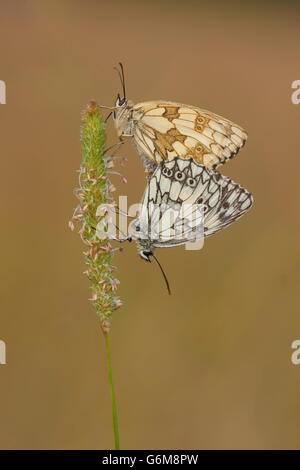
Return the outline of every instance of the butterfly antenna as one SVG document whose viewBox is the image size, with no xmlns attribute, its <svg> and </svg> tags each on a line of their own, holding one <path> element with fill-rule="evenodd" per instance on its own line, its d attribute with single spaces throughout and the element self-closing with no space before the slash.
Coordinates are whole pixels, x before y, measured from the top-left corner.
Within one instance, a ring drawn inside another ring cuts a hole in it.
<svg viewBox="0 0 300 470">
<path fill-rule="evenodd" d="M 122 83 L 123 91 L 124 99 L 126 99 L 126 93 L 125 82 L 125 78 L 123 65 L 120 61 L 119 64 L 119 65 L 121 69 Z"/>
<path fill-rule="evenodd" d="M 122 63 L 121 62 L 119 63 L 120 69 L 116 68 L 118 67 L 114 67 L 114 70 L 116 70 L 119 76 L 121 83 L 123 91 L 123 97 L 126 101 L 126 93 L 125 84 L 124 71 Z M 121 68 L 121 72 L 120 70 Z"/>
<path fill-rule="evenodd" d="M 154 258 L 160 269 L 165 281 L 167 289 L 169 295 L 171 295 L 171 291 L 170 287 L 169 282 L 165 273 L 160 263 L 154 254 L 150 255 Z"/>
</svg>

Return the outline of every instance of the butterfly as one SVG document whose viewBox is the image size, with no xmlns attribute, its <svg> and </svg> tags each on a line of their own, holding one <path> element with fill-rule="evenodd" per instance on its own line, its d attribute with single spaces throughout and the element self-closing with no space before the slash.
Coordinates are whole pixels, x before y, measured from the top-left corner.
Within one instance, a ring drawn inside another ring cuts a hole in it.
<svg viewBox="0 0 300 470">
<path fill-rule="evenodd" d="M 151 101 L 135 104 L 126 97 L 124 70 L 120 62 L 118 71 L 123 90 L 123 97 L 118 94 L 115 105 L 112 112 L 117 133 L 121 141 L 125 137 L 132 137 L 138 152 L 143 161 L 147 171 L 152 174 L 158 164 L 166 161 L 170 161 L 177 157 L 191 159 L 205 167 L 214 169 L 236 155 L 246 142 L 247 135 L 244 129 L 229 120 L 211 112 L 197 107 L 169 101 Z"/>
<path fill-rule="evenodd" d="M 165 161 L 160 164 L 149 179 L 142 200 L 140 214 L 131 224 L 131 239 L 136 240 L 140 257 L 149 262 L 155 248 L 178 246 L 213 234 L 231 224 L 249 210 L 253 203 L 253 199 L 251 193 L 240 185 L 229 178 L 196 162 L 192 157 L 182 158 L 176 157 L 171 161 Z M 187 207 L 187 211 L 183 211 L 183 207 Z"/>
</svg>

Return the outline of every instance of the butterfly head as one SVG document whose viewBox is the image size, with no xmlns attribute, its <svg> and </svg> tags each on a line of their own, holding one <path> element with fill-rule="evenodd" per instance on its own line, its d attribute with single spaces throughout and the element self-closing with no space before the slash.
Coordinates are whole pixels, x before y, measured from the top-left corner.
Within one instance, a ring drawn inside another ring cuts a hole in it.
<svg viewBox="0 0 300 470">
<path fill-rule="evenodd" d="M 140 250 L 139 252 L 139 256 L 144 260 L 150 262 L 150 257 L 153 256 L 153 251 L 149 250 Z"/>
<path fill-rule="evenodd" d="M 119 137 L 126 136 L 131 136 L 133 133 L 132 125 L 133 127 L 132 117 L 132 113 L 133 103 L 127 99 L 126 95 L 125 80 L 124 71 L 122 63 L 119 63 L 119 67 L 115 69 L 119 76 L 121 82 L 122 90 L 122 96 L 118 93 L 113 111 L 113 116 L 118 135 Z"/>
<path fill-rule="evenodd" d="M 136 219 L 133 223 L 132 228 L 133 226 L 133 231 L 131 234 L 133 240 L 134 238 L 137 242 L 137 247 L 139 256 L 144 260 L 150 262 L 150 257 L 155 255 L 154 254 L 154 248 L 151 239 L 144 237 L 143 236 L 142 231 L 141 233 L 140 223 L 138 219 Z"/>
<path fill-rule="evenodd" d="M 118 93 L 115 105 L 116 111 L 120 108 L 122 108 L 126 107 L 127 103 L 127 99 L 125 97 L 121 98 L 120 94 Z"/>
</svg>

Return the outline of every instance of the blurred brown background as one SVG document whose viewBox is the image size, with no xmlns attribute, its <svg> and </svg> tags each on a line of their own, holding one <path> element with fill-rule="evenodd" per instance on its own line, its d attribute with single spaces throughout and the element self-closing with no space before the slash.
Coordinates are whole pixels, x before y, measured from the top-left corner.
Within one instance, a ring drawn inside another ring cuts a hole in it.
<svg viewBox="0 0 300 470">
<path fill-rule="evenodd" d="M 182 247 L 158 252 L 170 279 L 174 295 L 167 297 L 158 267 L 140 261 L 132 244 L 115 258 L 124 306 L 115 314 L 112 332 L 113 359 L 120 418 L 121 446 L 126 449 L 300 448 L 300 366 L 291 364 L 291 341 L 300 338 L 299 299 L 299 176 L 300 162 L 299 125 L 300 107 L 291 103 L 291 82 L 300 78 L 299 57 L 299 10 L 294 2 L 210 2 L 211 7 L 195 1 L 57 1 L 1 1 L 0 38 L 1 78 L 7 84 L 7 105 L 0 105 L 2 237 L 1 250 L 1 297 L 0 338 L 7 344 L 7 365 L 0 367 L 0 449 L 113 448 L 113 437 L 103 341 L 93 309 L 87 300 L 90 294 L 86 280 L 80 238 L 66 227 L 76 203 L 73 193 L 80 161 L 79 129 L 81 109 L 93 98 L 105 105 L 113 104 L 120 86 L 113 67 L 120 60 L 125 64 L 128 95 L 136 102 L 154 99 L 164 99 L 202 106 L 245 126 L 250 136 L 244 150 L 221 170 L 253 192 L 256 203 L 251 211 L 230 228 L 208 239 L 202 251 L 185 251 Z M 130 160 L 123 172 L 128 177 L 128 186 L 117 181 L 120 193 L 128 194 L 130 203 L 138 202 L 146 183 L 141 163 L 129 141 L 120 152 Z M 113 123 L 109 124 L 108 143 L 117 141 Z"/>
</svg>

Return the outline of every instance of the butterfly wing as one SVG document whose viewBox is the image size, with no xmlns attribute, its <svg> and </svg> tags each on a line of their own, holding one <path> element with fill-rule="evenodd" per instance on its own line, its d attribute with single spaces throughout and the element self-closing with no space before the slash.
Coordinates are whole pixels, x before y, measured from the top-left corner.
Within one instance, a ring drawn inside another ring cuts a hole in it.
<svg viewBox="0 0 300 470">
<path fill-rule="evenodd" d="M 251 193 L 240 185 L 229 178 L 218 173 L 211 176 L 215 183 L 210 183 L 217 195 L 218 199 L 216 204 L 210 204 L 210 199 L 208 200 L 207 209 L 205 213 L 204 224 L 204 236 L 209 236 L 221 230 L 234 222 L 250 209 L 253 204 L 253 198 Z"/>
<path fill-rule="evenodd" d="M 183 168 L 190 162 L 187 160 L 177 159 L 165 164 L 159 165 L 150 179 L 145 190 L 141 204 L 141 208 L 139 216 L 133 223 L 133 227 L 135 231 L 133 238 L 144 242 L 144 246 L 166 247 L 180 245 L 192 241 L 203 238 L 203 214 L 197 205 L 183 204 L 195 190 L 189 184 L 183 184 L 181 180 L 175 180 L 175 170 L 176 172 L 176 177 L 179 173 L 178 168 Z M 189 177 L 189 183 L 194 185 L 196 181 Z M 185 178 L 183 171 L 180 178 Z M 174 175 L 174 178 L 169 176 Z"/>
<path fill-rule="evenodd" d="M 251 193 L 241 186 L 228 178 L 195 162 L 192 158 L 186 159 L 175 157 L 172 161 L 163 163 L 158 166 L 148 183 L 144 194 L 141 206 L 141 213 L 134 223 L 138 231 L 133 238 L 151 241 L 152 246 L 161 247 L 178 245 L 214 234 L 232 223 L 249 210 L 253 202 Z M 170 210 L 175 210 L 175 216 L 170 218 Z"/>
<path fill-rule="evenodd" d="M 136 104 L 133 108 L 133 119 L 135 123 L 134 138 L 139 154 L 146 160 L 155 161 L 157 165 L 163 161 L 171 160 L 176 157 L 185 158 L 192 158 L 198 163 L 208 168 L 215 168 L 224 163 L 238 153 L 245 143 L 247 138 L 246 132 L 239 126 L 231 121 L 206 110 L 187 105 L 170 102 L 154 101 Z"/>
</svg>

